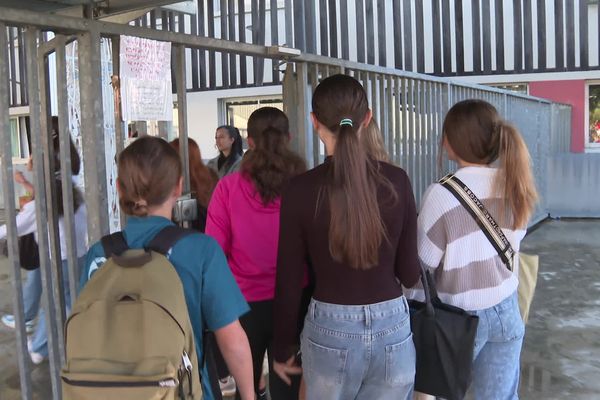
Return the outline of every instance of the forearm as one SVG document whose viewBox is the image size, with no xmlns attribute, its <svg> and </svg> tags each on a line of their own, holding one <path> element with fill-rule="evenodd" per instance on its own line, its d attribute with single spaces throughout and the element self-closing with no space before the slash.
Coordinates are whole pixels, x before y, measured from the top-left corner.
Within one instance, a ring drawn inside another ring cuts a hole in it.
<svg viewBox="0 0 600 400">
<path fill-rule="evenodd" d="M 216 331 L 215 334 L 221 352 L 230 372 L 235 379 L 242 400 L 255 400 L 252 358 L 248 340 L 244 331 L 238 321 L 235 322 Z"/>
</svg>

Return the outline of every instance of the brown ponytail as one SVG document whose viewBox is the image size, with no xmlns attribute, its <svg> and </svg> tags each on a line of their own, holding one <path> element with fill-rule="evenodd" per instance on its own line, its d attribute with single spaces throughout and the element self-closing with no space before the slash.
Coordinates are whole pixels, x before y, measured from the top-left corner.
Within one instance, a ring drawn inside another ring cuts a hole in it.
<svg viewBox="0 0 600 400">
<path fill-rule="evenodd" d="M 481 100 L 470 99 L 457 103 L 448 111 L 443 124 L 443 135 L 456 155 L 462 160 L 470 163 L 488 165 L 499 159 L 500 165 L 500 170 L 494 183 L 496 193 L 504 199 L 505 210 L 511 211 L 513 219 L 513 229 L 526 227 L 528 221 L 533 211 L 538 197 L 535 186 L 535 181 L 531 170 L 529 153 L 527 147 L 520 134 L 513 126 L 502 120 L 496 109 L 490 104 Z M 499 215 L 500 221 L 505 217 Z"/>
<path fill-rule="evenodd" d="M 289 138 L 289 124 L 287 116 L 279 109 L 272 107 L 262 107 L 251 114 L 248 120 L 248 136 L 254 143 L 254 148 L 247 153 L 242 162 L 241 170 L 248 175 L 253 182 L 262 200 L 265 205 L 279 197 L 283 188 L 290 178 L 304 172 L 306 168 L 305 163 L 297 154 L 290 150 L 288 146 Z"/>
<path fill-rule="evenodd" d="M 360 83 L 353 78 L 345 75 L 334 75 L 322 81 L 315 90 L 312 102 L 313 112 L 317 120 L 336 136 L 336 148 L 331 160 L 331 172 L 325 188 L 330 207 L 329 250 L 334 260 L 345 263 L 356 269 L 366 269 L 377 265 L 380 245 L 386 237 L 386 231 L 380 213 L 377 195 L 377 182 L 382 179 L 377 163 L 369 159 L 360 139 L 360 130 L 369 110 L 365 92 Z M 343 120 L 350 119 L 351 123 L 339 124 Z"/>
<path fill-rule="evenodd" d="M 500 178 L 496 180 L 496 190 L 500 193 L 504 193 L 505 208 L 512 210 L 513 218 L 513 228 L 524 228 L 533 212 L 538 196 L 535 186 L 535 181 L 532 173 L 530 155 L 526 145 L 523 139 L 515 127 L 505 122 L 502 122 L 500 128 L 499 156 L 501 164 L 501 173 Z"/>
<path fill-rule="evenodd" d="M 119 202 L 122 209 L 126 214 L 143 217 L 148 215 L 149 208 L 163 204 L 169 197 L 178 183 L 182 175 L 182 169 L 180 159 L 176 151 L 164 140 L 149 135 L 136 140 L 121 152 L 118 159 L 118 175 L 117 180 L 119 191 Z"/>
</svg>

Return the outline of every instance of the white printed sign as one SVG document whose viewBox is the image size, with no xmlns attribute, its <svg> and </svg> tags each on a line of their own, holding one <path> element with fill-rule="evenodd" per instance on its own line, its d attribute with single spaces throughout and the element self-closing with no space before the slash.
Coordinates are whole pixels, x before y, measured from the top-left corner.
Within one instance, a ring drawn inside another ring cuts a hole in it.
<svg viewBox="0 0 600 400">
<path fill-rule="evenodd" d="M 173 111 L 171 69 L 171 43 L 127 36 L 120 36 L 120 80 L 122 111 L 122 118 L 126 121 L 138 121 L 151 120 L 172 121 Z"/>
</svg>

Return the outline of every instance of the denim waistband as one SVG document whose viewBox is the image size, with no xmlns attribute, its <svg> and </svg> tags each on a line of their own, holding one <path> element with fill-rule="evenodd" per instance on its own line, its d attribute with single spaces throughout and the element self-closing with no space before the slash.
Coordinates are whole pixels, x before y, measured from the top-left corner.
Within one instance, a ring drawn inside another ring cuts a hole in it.
<svg viewBox="0 0 600 400">
<path fill-rule="evenodd" d="M 345 305 L 335 304 L 318 301 L 313 298 L 310 303 L 308 311 L 310 317 L 324 317 L 341 320 L 352 320 L 357 321 L 387 318 L 391 316 L 404 313 L 408 314 L 409 310 L 406 298 L 402 295 L 400 297 L 382 302 L 365 305 Z"/>
</svg>

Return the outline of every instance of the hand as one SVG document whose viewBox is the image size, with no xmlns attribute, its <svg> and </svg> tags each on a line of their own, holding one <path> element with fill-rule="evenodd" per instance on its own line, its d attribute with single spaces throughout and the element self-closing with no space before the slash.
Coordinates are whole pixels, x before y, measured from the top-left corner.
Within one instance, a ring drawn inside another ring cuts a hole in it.
<svg viewBox="0 0 600 400">
<path fill-rule="evenodd" d="M 22 172 L 18 171 L 19 172 L 15 172 L 14 176 L 15 182 L 16 182 L 22 185 L 26 183 L 28 183 L 28 181 L 25 177 Z"/>
<path fill-rule="evenodd" d="M 273 363 L 273 369 L 277 374 L 287 385 L 291 385 L 291 375 L 298 375 L 302 374 L 302 368 L 295 364 L 295 357 L 293 354 L 285 363 L 281 363 L 274 360 Z"/>
</svg>

